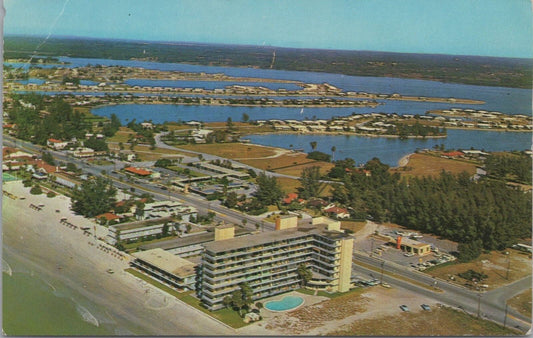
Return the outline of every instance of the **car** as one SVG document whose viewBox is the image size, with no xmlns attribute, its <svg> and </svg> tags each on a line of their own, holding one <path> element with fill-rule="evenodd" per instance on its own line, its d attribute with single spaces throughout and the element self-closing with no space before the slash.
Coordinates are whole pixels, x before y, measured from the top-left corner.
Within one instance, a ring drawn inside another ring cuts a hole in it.
<svg viewBox="0 0 533 338">
<path fill-rule="evenodd" d="M 381 286 L 385 288 L 391 288 L 390 284 L 383 282 L 385 283 L 381 283 Z"/>
<path fill-rule="evenodd" d="M 402 305 L 401 304 L 400 309 L 405 312 L 409 312 L 409 310 L 408 306 L 404 305 Z"/>
<path fill-rule="evenodd" d="M 405 255 L 403 256 L 410 257 L 414 256 L 414 253 L 411 252 L 407 252 L 403 254 Z"/>
<path fill-rule="evenodd" d="M 431 310 L 430 306 L 426 304 L 422 304 L 421 306 L 424 311 L 431 311 Z"/>
</svg>

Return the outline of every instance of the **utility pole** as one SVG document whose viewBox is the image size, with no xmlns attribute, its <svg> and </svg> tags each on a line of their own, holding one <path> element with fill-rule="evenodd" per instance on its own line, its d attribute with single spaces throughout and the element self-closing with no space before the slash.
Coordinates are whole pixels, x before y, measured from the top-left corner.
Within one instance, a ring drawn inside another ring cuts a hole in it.
<svg viewBox="0 0 533 338">
<path fill-rule="evenodd" d="M 385 260 L 384 262 L 382 259 L 381 264 L 381 271 L 380 284 L 383 284 L 383 273 Z"/>
<path fill-rule="evenodd" d="M 478 301 L 477 316 L 478 320 L 480 317 L 480 306 L 481 292 L 478 286 Z"/>
<path fill-rule="evenodd" d="M 506 303 L 505 309 L 505 313 L 503 325 L 504 329 L 506 326 L 507 314 L 508 308 L 508 304 Z"/>
<path fill-rule="evenodd" d="M 506 279 L 507 280 L 509 279 L 510 263 L 510 255 L 508 251 L 506 251 L 507 259 L 507 261 L 508 265 L 507 263 Z"/>
</svg>

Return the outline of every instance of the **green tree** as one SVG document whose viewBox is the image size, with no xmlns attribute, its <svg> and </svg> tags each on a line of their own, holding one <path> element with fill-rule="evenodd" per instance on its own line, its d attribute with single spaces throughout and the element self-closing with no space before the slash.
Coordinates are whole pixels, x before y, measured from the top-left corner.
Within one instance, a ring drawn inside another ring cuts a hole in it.
<svg viewBox="0 0 533 338">
<path fill-rule="evenodd" d="M 96 177 L 95 179 L 84 181 L 80 186 L 76 186 L 73 190 L 71 200 L 71 209 L 76 212 L 86 217 L 93 217 L 108 211 L 116 201 L 115 197 L 116 193 L 116 189 L 112 185 L 111 180 L 100 177 Z"/>
<path fill-rule="evenodd" d="M 483 246 L 483 241 L 480 239 L 465 243 L 459 243 L 458 248 L 459 254 L 457 259 L 461 262 L 468 262 L 477 258 L 481 254 Z"/>
<path fill-rule="evenodd" d="M 42 194 L 42 190 L 40 186 L 39 185 L 35 185 L 30 189 L 30 193 L 33 195 L 38 195 Z"/>
<path fill-rule="evenodd" d="M 225 203 L 226 207 L 230 208 L 234 208 L 237 204 L 238 200 L 238 196 L 236 192 L 233 191 L 228 193 L 226 198 Z"/>
<path fill-rule="evenodd" d="M 225 296 L 222 301 L 224 306 L 226 307 L 224 308 L 230 308 L 228 307 L 232 305 L 232 297 L 230 296 Z"/>
<path fill-rule="evenodd" d="M 312 197 L 318 197 L 319 192 L 321 184 L 320 179 L 321 178 L 320 171 L 320 167 L 316 166 L 311 166 L 313 167 L 308 167 L 304 168 L 301 174 L 300 182 L 302 187 L 300 191 L 300 196 L 305 199 L 308 199 Z"/>
<path fill-rule="evenodd" d="M 301 286 L 305 286 L 310 281 L 312 277 L 312 273 L 310 269 L 304 264 L 300 264 L 297 269 L 297 272 L 301 282 Z"/>
<path fill-rule="evenodd" d="M 249 121 L 249 115 L 247 113 L 243 113 L 242 116 L 242 120 L 241 118 L 242 122 L 244 122 L 245 123 Z"/>
<path fill-rule="evenodd" d="M 245 304 L 242 291 L 239 289 L 233 292 L 231 296 L 231 299 L 233 307 L 237 308 L 239 312 L 239 315 L 241 315 L 241 310 L 242 308 Z"/>
<path fill-rule="evenodd" d="M 280 199 L 282 198 L 283 194 L 281 187 L 276 177 L 268 176 L 263 172 L 258 175 L 256 179 L 257 186 L 256 197 L 259 202 L 264 206 L 271 205 L 279 203 Z"/>
<path fill-rule="evenodd" d="M 43 152 L 42 156 L 42 160 L 45 162 L 50 165 L 55 165 L 55 161 L 53 156 L 48 152 Z"/>
<path fill-rule="evenodd" d="M 312 141 L 311 140 L 310 145 L 313 151 L 315 151 L 317 147 L 317 143 L 316 141 Z"/>
</svg>

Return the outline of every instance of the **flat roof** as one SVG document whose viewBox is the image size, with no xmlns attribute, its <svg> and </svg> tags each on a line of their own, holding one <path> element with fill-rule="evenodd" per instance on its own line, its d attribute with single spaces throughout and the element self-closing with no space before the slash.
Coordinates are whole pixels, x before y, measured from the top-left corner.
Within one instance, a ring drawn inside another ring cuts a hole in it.
<svg viewBox="0 0 533 338">
<path fill-rule="evenodd" d="M 138 228 L 142 227 L 159 225 L 164 223 L 173 221 L 173 217 L 160 217 L 162 218 L 158 218 L 126 223 L 119 224 L 115 224 L 109 227 L 119 230 L 129 230 Z"/>
<path fill-rule="evenodd" d="M 425 243 L 414 240 L 407 238 L 402 237 L 401 242 L 401 244 L 404 244 L 413 247 L 419 247 L 430 246 L 430 244 Z"/>
<path fill-rule="evenodd" d="M 251 247 L 274 242 L 301 237 L 311 234 L 318 234 L 333 239 L 338 239 L 350 237 L 343 232 L 335 231 L 327 231 L 327 224 L 316 224 L 318 225 L 306 226 L 302 226 L 281 230 L 264 232 L 254 235 L 243 237 L 239 237 L 208 243 L 204 245 L 206 249 L 215 253 L 239 249 L 245 247 Z"/>
<path fill-rule="evenodd" d="M 148 250 L 156 248 L 161 248 L 167 250 L 201 244 L 214 241 L 215 236 L 214 231 L 210 231 L 210 232 L 178 238 L 175 238 L 139 246 L 140 250 Z M 251 233 L 251 231 L 244 229 L 239 228 L 235 228 L 235 236 L 241 236 L 246 235 Z"/>
<path fill-rule="evenodd" d="M 195 264 L 187 260 L 174 255 L 160 248 L 156 248 L 151 250 L 136 252 L 132 254 L 136 258 L 152 265 L 176 276 L 184 278 L 195 274 Z"/>
</svg>

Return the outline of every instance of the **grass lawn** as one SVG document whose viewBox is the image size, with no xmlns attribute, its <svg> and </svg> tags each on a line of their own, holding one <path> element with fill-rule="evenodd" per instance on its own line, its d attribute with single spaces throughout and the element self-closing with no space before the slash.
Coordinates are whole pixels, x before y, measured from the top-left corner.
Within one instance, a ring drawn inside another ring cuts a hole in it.
<svg viewBox="0 0 533 338">
<path fill-rule="evenodd" d="M 499 325 L 490 321 L 476 318 L 476 317 L 454 309 L 441 307 L 442 308 L 434 308 L 429 312 L 424 311 L 416 312 L 404 312 L 397 315 L 390 315 L 385 317 L 368 319 L 358 320 L 342 328 L 327 334 L 328 335 L 351 336 L 355 335 L 358 336 L 461 336 L 465 335 L 476 336 L 499 336 L 518 335 L 518 332 Z"/>
<path fill-rule="evenodd" d="M 391 169 L 398 172 L 404 177 L 437 176 L 444 170 L 453 174 L 458 174 L 465 171 L 472 176 L 476 171 L 476 164 L 470 161 L 441 158 L 442 157 L 426 154 L 412 154 L 406 167 Z"/>
<path fill-rule="evenodd" d="M 186 169 L 178 166 L 170 166 L 165 169 L 168 169 L 174 171 L 180 174 L 186 175 L 184 172 L 185 170 Z M 189 167 L 189 173 L 191 177 L 203 177 L 208 176 L 208 175 L 192 170 Z"/>
<path fill-rule="evenodd" d="M 481 283 L 489 285 L 489 290 L 499 286 L 505 285 L 522 278 L 532 273 L 531 260 L 528 255 L 516 250 L 508 249 L 509 255 L 497 251 L 493 251 L 487 254 L 483 254 L 473 261 L 465 263 L 458 263 L 433 267 L 428 273 L 434 276 L 450 281 L 449 276 L 453 275 L 455 278 L 455 282 L 462 285 L 466 283 L 467 281 L 456 275 L 471 269 L 485 274 L 489 276 Z M 507 267 L 509 267 L 509 277 L 507 280 Z"/>
<path fill-rule="evenodd" d="M 189 305 L 222 322 L 236 329 L 247 325 L 249 324 L 244 323 L 238 312 L 231 309 L 222 309 L 215 311 L 210 311 L 200 305 L 200 301 L 192 295 L 193 291 L 179 292 L 167 286 L 132 268 L 125 269 L 125 271 L 143 280 L 175 297 Z"/>
<path fill-rule="evenodd" d="M 286 194 L 294 192 L 298 193 L 298 188 L 300 188 L 301 184 L 299 180 L 289 178 L 279 177 L 278 176 L 277 180 L 281 187 L 282 191 Z"/>
<path fill-rule="evenodd" d="M 213 144 L 198 144 L 192 145 L 192 144 L 180 146 L 180 148 L 219 156 L 231 159 L 250 158 L 260 158 L 277 155 L 277 148 L 259 146 L 250 144 L 236 143 L 215 143 Z"/>
<path fill-rule="evenodd" d="M 366 224 L 366 222 L 365 221 L 361 222 L 351 221 L 341 221 L 341 229 L 347 229 L 352 231 L 355 233 L 356 233 L 362 229 L 363 229 Z"/>
<path fill-rule="evenodd" d="M 115 134 L 115 135 L 107 139 L 108 142 L 120 142 L 125 143 L 129 140 L 131 136 L 135 135 L 136 133 L 130 129 L 125 127 L 120 127 L 118 131 Z"/>
<path fill-rule="evenodd" d="M 509 300 L 508 302 L 509 306 L 515 309 L 525 316 L 531 317 L 532 313 L 532 289 L 530 288 L 522 293 L 517 295 Z"/>
</svg>

